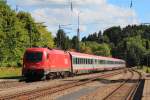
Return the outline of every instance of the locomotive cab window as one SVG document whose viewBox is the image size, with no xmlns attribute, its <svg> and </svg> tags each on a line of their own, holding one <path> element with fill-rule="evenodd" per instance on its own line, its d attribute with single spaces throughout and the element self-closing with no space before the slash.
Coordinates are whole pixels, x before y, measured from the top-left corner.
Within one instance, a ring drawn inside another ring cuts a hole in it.
<svg viewBox="0 0 150 100">
<path fill-rule="evenodd" d="M 26 60 L 32 62 L 37 62 L 42 61 L 42 57 L 43 53 L 41 52 L 26 52 L 25 57 Z"/>
</svg>

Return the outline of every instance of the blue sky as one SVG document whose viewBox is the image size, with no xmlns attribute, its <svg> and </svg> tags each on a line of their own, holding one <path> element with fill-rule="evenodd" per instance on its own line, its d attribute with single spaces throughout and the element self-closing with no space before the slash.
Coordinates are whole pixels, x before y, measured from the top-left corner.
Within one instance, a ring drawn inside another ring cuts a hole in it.
<svg viewBox="0 0 150 100">
<path fill-rule="evenodd" d="M 14 10 L 17 4 L 19 12 L 21 10 L 26 11 L 31 13 L 36 22 L 43 22 L 47 26 L 48 30 L 52 32 L 55 37 L 55 35 L 58 29 L 58 24 L 64 25 L 68 25 L 63 28 L 65 28 L 65 32 L 71 37 L 76 34 L 77 26 L 77 18 L 79 13 L 80 19 L 80 31 L 81 35 L 80 37 L 86 36 L 94 32 L 98 32 L 100 30 L 104 30 L 112 26 L 119 26 L 124 27 L 127 25 L 135 24 L 146 23 L 150 22 L 150 8 L 149 3 L 150 5 L 150 0 L 133 0 L 133 5 L 131 9 L 130 6 L 131 0 L 7 0 L 9 5 L 10 5 Z M 70 10 L 70 2 L 72 2 L 73 6 L 73 11 Z"/>
<path fill-rule="evenodd" d="M 150 12 L 149 14 L 150 8 L 150 0 L 132 0 L 133 4 L 133 8 L 131 9 L 134 9 L 139 19 L 139 20 L 141 23 L 150 22 Z M 108 0 L 109 3 L 119 6 L 126 7 L 130 7 L 131 0 Z"/>
</svg>

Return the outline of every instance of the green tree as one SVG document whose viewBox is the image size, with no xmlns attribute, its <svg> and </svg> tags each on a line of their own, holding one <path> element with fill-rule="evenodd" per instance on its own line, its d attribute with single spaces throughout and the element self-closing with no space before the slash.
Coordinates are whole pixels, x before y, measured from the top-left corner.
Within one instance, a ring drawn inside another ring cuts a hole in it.
<svg viewBox="0 0 150 100">
<path fill-rule="evenodd" d="M 86 53 L 97 55 L 104 56 L 111 56 L 111 48 L 109 47 L 110 46 L 104 43 L 105 44 L 99 44 L 96 42 L 86 41 L 88 42 L 83 42 L 80 44 L 81 50 L 81 52 Z"/>
<path fill-rule="evenodd" d="M 46 45 L 50 47 L 53 46 L 53 40 L 50 32 L 48 32 L 46 28 L 42 28 L 41 26 L 37 25 L 34 20 L 29 13 L 23 12 L 22 11 L 18 13 L 17 13 L 8 6 L 4 0 L 1 0 L 0 3 L 0 49 L 0 62 L 1 66 L 21 66 L 23 54 L 24 54 L 25 49 L 31 46 L 35 45 L 37 46 Z M 42 39 L 44 38 L 46 40 L 40 41 L 40 39 Z M 31 39 L 31 44 L 30 42 Z"/>
<path fill-rule="evenodd" d="M 120 37 L 121 33 L 121 28 L 119 27 L 112 27 L 110 28 L 105 30 L 103 34 L 104 34 L 105 37 L 105 35 L 109 38 L 109 42 L 114 44 L 116 47 L 117 45 L 121 39 L 121 35 Z"/>
<path fill-rule="evenodd" d="M 58 48 L 65 50 L 69 49 L 70 45 L 69 40 L 70 42 L 69 37 L 66 36 L 66 34 L 63 29 L 59 29 L 56 35 L 55 41 Z"/>
<path fill-rule="evenodd" d="M 54 46 L 54 43 L 51 32 L 48 32 L 45 26 L 40 23 L 37 23 L 36 28 L 37 26 L 38 32 L 40 35 L 39 40 L 37 44 L 39 46 L 45 46 L 51 48 L 55 47 Z"/>
<path fill-rule="evenodd" d="M 24 28 L 25 29 L 26 29 L 28 37 L 27 36 L 28 42 L 28 47 L 37 46 L 38 46 L 38 42 L 40 38 L 40 35 L 39 30 L 37 26 L 37 25 L 34 20 L 29 13 L 23 12 L 22 11 L 18 13 L 17 16 L 19 19 L 21 23 L 22 21 Z"/>
<path fill-rule="evenodd" d="M 77 50 L 78 48 L 78 40 L 77 36 L 74 36 L 71 41 L 72 45 L 72 48 Z"/>
</svg>

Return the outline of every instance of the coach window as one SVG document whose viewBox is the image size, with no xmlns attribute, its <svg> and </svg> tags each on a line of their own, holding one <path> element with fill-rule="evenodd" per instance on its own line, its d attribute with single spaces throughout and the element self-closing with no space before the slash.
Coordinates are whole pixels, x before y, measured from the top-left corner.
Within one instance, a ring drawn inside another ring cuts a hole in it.
<svg viewBox="0 0 150 100">
<path fill-rule="evenodd" d="M 110 64 L 110 61 L 107 60 L 107 62 L 106 60 L 107 64 Z"/>
<path fill-rule="evenodd" d="M 114 64 L 112 63 L 114 62 L 110 61 L 111 64 Z"/>
<path fill-rule="evenodd" d="M 75 58 L 75 64 L 77 64 L 77 58 Z"/>
<path fill-rule="evenodd" d="M 81 60 L 79 57 L 78 65 L 79 63 L 80 65 Z"/>
<path fill-rule="evenodd" d="M 90 64 L 92 64 L 92 59 L 90 59 Z"/>
<path fill-rule="evenodd" d="M 88 59 L 86 59 L 86 64 L 88 64 Z"/>
<path fill-rule="evenodd" d="M 104 60 L 100 60 L 101 65 L 102 64 L 105 64 L 105 61 Z"/>
<path fill-rule="evenodd" d="M 89 64 L 91 64 L 91 59 L 89 59 Z"/>
<path fill-rule="evenodd" d="M 76 62 L 76 58 L 73 58 L 73 64 L 77 63 Z"/>
<path fill-rule="evenodd" d="M 118 64 L 117 60 L 116 63 L 117 64 Z"/>
<path fill-rule="evenodd" d="M 113 62 L 111 61 L 109 61 L 109 64 L 113 64 Z"/>
<path fill-rule="evenodd" d="M 90 64 L 90 59 L 88 59 L 88 64 Z"/>
<path fill-rule="evenodd" d="M 114 61 L 112 61 L 112 64 L 114 64 Z"/>
<path fill-rule="evenodd" d="M 83 64 L 85 64 L 85 58 L 83 58 Z"/>
<path fill-rule="evenodd" d="M 114 61 L 110 61 L 112 62 L 113 65 L 114 63 Z"/>
<path fill-rule="evenodd" d="M 95 58 L 95 64 L 97 64 L 97 60 Z"/>
<path fill-rule="evenodd" d="M 106 60 L 105 59 L 105 63 L 108 64 L 110 62 Z"/>
<path fill-rule="evenodd" d="M 103 62 L 104 61 L 100 60 L 100 64 L 103 64 Z"/>
<path fill-rule="evenodd" d="M 75 58 L 73 58 L 73 64 L 75 64 Z"/>
<path fill-rule="evenodd" d="M 110 60 L 109 63 L 110 64 L 112 64 Z"/>
<path fill-rule="evenodd" d="M 101 64 L 101 60 L 99 60 L 99 64 Z"/>
<path fill-rule="evenodd" d="M 74 64 L 77 64 L 77 59 L 75 57 L 74 60 L 75 61 Z"/>
<path fill-rule="evenodd" d="M 76 64 L 78 64 L 78 58 L 76 58 Z"/>
<path fill-rule="evenodd" d="M 79 57 L 79 61 L 78 64 L 82 63 L 81 62 L 81 59 Z"/>
<path fill-rule="evenodd" d="M 108 65 L 109 63 L 110 65 L 110 61 L 106 61 Z"/>
<path fill-rule="evenodd" d="M 86 64 L 88 64 L 88 59 L 85 61 L 87 61 Z"/>
<path fill-rule="evenodd" d="M 75 58 L 75 64 L 77 64 L 77 58 Z"/>
<path fill-rule="evenodd" d="M 88 64 L 88 59 L 86 59 L 86 64 Z"/>
</svg>

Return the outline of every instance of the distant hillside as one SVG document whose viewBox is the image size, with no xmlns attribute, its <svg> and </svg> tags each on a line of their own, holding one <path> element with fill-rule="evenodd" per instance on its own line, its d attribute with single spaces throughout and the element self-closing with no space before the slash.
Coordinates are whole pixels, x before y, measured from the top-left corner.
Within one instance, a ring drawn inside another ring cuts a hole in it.
<svg viewBox="0 0 150 100">
<path fill-rule="evenodd" d="M 113 57 L 121 58 L 122 59 L 126 60 L 128 65 L 133 66 L 141 65 L 145 65 L 149 64 L 150 65 L 150 30 L 150 25 L 142 25 L 136 26 L 138 25 L 134 25 L 132 26 L 128 26 L 124 28 L 117 27 L 113 27 L 106 29 L 102 34 L 101 32 L 97 33 L 90 34 L 88 37 L 84 37 L 82 38 L 82 42 L 91 41 L 93 42 L 94 41 L 100 44 L 102 44 L 104 43 L 110 46 L 111 53 Z M 88 44 L 87 45 L 88 47 Z"/>
</svg>

